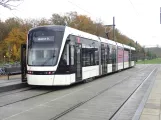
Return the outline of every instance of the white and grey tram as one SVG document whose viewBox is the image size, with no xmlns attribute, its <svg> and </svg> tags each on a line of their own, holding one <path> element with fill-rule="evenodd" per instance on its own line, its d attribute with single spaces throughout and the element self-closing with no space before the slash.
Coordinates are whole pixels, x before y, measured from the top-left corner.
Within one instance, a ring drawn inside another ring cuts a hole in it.
<svg viewBox="0 0 161 120">
<path fill-rule="evenodd" d="M 31 29 L 28 34 L 27 47 L 27 80 L 28 84 L 33 85 L 54 86 L 69 85 L 74 83 L 92 78 L 103 75 L 113 72 L 131 67 L 135 65 L 135 48 L 125 45 L 100 37 L 84 32 L 65 26 L 42 26 Z"/>
</svg>

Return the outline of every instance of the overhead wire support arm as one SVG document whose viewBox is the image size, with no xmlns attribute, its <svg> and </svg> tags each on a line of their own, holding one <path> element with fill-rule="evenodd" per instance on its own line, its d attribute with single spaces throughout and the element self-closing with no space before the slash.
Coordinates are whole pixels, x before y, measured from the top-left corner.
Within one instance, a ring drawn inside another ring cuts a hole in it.
<svg viewBox="0 0 161 120">
<path fill-rule="evenodd" d="M 104 25 L 105 29 L 105 33 L 108 39 L 109 39 L 109 33 L 113 28 L 113 41 L 115 41 L 115 17 L 113 17 L 113 24 L 111 25 Z M 112 25 L 112 28 L 111 29 L 107 31 L 107 27 L 111 27 Z"/>
</svg>

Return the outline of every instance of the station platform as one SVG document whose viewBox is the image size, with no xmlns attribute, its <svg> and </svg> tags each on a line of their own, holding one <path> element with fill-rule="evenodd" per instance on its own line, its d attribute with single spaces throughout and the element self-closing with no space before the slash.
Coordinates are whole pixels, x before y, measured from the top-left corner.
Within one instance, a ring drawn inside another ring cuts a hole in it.
<svg viewBox="0 0 161 120">
<path fill-rule="evenodd" d="M 21 79 L 21 75 L 10 75 L 9 78 L 6 74 L 6 76 L 0 76 L 0 93 L 10 91 L 17 89 L 19 89 L 27 86 L 27 84 L 26 83 L 22 83 Z"/>
<path fill-rule="evenodd" d="M 157 73 L 153 86 L 152 84 L 152 88 L 144 105 L 144 107 L 141 113 L 140 120 L 160 120 L 161 118 L 161 69 L 159 69 L 158 74 Z"/>
</svg>

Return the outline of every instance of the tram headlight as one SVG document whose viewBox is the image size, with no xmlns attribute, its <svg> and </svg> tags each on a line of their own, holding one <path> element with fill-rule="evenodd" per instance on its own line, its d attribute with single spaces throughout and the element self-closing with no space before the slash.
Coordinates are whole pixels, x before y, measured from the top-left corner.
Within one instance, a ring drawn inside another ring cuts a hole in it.
<svg viewBox="0 0 161 120">
<path fill-rule="evenodd" d="M 31 71 L 26 72 L 29 74 L 33 74 L 33 72 Z"/>
</svg>

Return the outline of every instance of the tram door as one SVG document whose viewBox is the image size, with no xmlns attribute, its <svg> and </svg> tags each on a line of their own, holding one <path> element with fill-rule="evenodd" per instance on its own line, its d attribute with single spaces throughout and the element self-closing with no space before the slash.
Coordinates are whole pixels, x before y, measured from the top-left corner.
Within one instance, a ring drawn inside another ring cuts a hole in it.
<svg viewBox="0 0 161 120">
<path fill-rule="evenodd" d="M 131 67 L 131 49 L 129 52 L 129 67 Z"/>
<path fill-rule="evenodd" d="M 27 80 L 26 75 L 27 71 L 26 60 L 26 44 L 21 44 L 21 80 L 22 82 L 26 82 Z"/>
<path fill-rule="evenodd" d="M 101 56 L 102 70 L 102 74 L 106 74 L 107 72 L 107 61 L 106 63 L 107 59 L 107 48 L 105 48 L 104 44 L 101 44 Z"/>
<path fill-rule="evenodd" d="M 116 49 L 113 45 L 112 52 L 112 72 L 116 71 L 117 67 L 116 62 Z"/>
<path fill-rule="evenodd" d="M 82 45 L 80 43 L 76 43 L 75 50 L 75 59 L 76 73 L 76 81 L 78 81 L 82 80 Z"/>
</svg>

